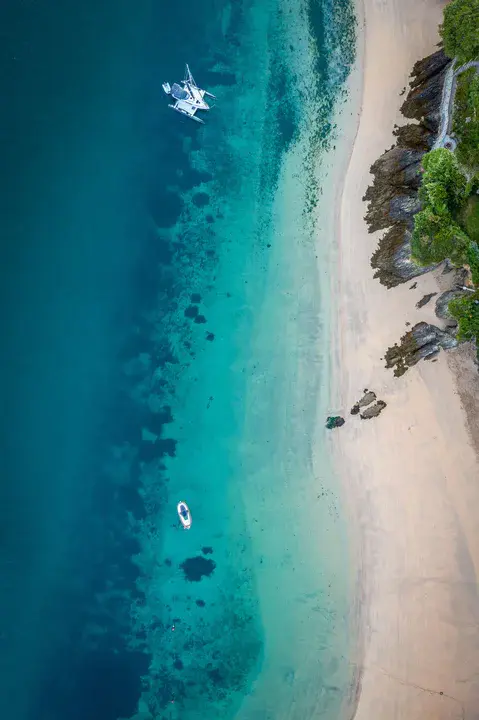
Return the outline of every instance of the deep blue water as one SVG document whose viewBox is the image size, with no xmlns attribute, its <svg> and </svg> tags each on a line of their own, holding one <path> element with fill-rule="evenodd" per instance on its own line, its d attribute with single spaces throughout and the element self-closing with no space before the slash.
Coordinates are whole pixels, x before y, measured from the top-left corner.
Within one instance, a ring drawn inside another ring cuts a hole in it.
<svg viewBox="0 0 479 720">
<path fill-rule="evenodd" d="M 157 383 L 158 405 L 153 409 L 137 399 L 145 372 L 137 358 L 149 355 L 157 368 L 181 366 L 178 349 L 167 332 L 166 321 L 186 291 L 192 296 L 184 327 L 203 326 L 201 304 L 204 293 L 214 285 L 219 240 L 214 231 L 215 211 L 202 213 L 201 241 L 169 233 L 184 211 L 182 195 L 211 180 L 211 173 L 192 167 L 191 154 L 203 144 L 199 128 L 170 113 L 161 92 L 161 80 L 179 78 L 185 61 L 194 59 L 194 73 L 208 86 L 231 88 L 236 82 L 233 57 L 243 51 L 239 37 L 244 18 L 259 2 L 232 3 L 226 35 L 220 29 L 224 0 L 183 3 L 122 0 L 55 4 L 50 0 L 5 1 L 0 8 L 0 62 L 2 171 L 0 175 L 1 251 L 0 311 L 3 340 L 0 349 L 2 409 L 0 428 L 2 471 L 0 501 L 0 716 L 14 720 L 113 720 L 134 715 L 151 658 L 146 633 L 132 632 L 130 604 L 144 604 L 136 555 L 140 548 L 128 518 L 145 519 L 150 512 L 140 495 L 142 466 L 175 456 L 177 441 L 167 430 L 174 417 L 167 399 L 175 394 L 170 379 Z M 159 719 L 173 696 L 179 699 L 190 691 L 179 679 L 182 661 L 167 650 L 155 713 Z M 250 618 L 250 656 L 232 672 L 237 691 L 263 652 L 254 609 Z M 275 117 L 278 148 L 286 149 L 298 130 L 294 109 L 285 102 Z M 216 666 L 208 669 L 211 695 L 224 696 L 229 687 Z M 169 500 L 166 472 L 158 486 L 156 502 L 160 511 Z M 311 17 L 321 43 L 321 3 L 311 2 Z M 218 161 L 216 182 L 232 182 L 227 161 Z M 196 347 L 186 331 L 181 346 L 194 364 Z M 279 155 L 265 160 L 270 182 L 279 169 Z M 281 96 L 287 82 L 280 70 L 270 90 Z M 217 342 L 205 318 L 202 346 Z M 178 272 L 178 256 L 187 257 L 193 270 Z M 117 452 L 120 447 L 135 449 L 125 465 Z M 141 438 L 144 426 L 158 437 L 154 444 Z M 193 201 L 199 209 L 207 200 L 200 188 Z M 171 610 L 155 621 L 163 631 Z M 324 57 L 317 69 L 324 79 L 328 70 Z"/>
</svg>

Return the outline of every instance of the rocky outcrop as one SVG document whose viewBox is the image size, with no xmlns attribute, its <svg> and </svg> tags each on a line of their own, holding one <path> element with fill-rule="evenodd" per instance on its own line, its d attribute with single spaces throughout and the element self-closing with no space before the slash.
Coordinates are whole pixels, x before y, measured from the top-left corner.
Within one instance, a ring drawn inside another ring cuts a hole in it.
<svg viewBox="0 0 479 720">
<path fill-rule="evenodd" d="M 423 296 L 416 304 L 416 308 L 420 309 L 430 302 L 430 301 L 433 297 L 437 295 L 436 291 L 435 293 L 430 293 Z"/>
<path fill-rule="evenodd" d="M 406 223 L 395 223 L 383 236 L 379 241 L 378 247 L 371 259 L 371 266 L 376 270 L 374 277 L 379 279 L 381 283 L 387 287 L 391 288 L 408 281 L 433 269 L 434 266 L 422 267 L 411 260 L 411 231 Z"/>
<path fill-rule="evenodd" d="M 401 338 L 400 343 L 395 345 L 387 350 L 385 354 L 386 368 L 394 368 L 394 376 L 399 377 L 405 373 L 409 367 L 413 366 L 422 359 L 431 359 L 438 354 L 441 348 L 449 349 L 458 345 L 457 341 L 455 337 L 433 325 L 422 322 L 415 326 Z"/>
<path fill-rule="evenodd" d="M 401 108 L 401 112 L 405 117 L 418 120 L 422 126 L 432 134 L 438 133 L 441 117 L 441 107 L 442 95 L 446 73 L 451 61 L 445 55 L 442 49 L 419 61 L 414 65 L 410 83 L 410 90 L 406 99 Z"/>
<path fill-rule="evenodd" d="M 378 416 L 387 405 L 385 401 L 379 400 L 368 407 L 360 414 L 360 418 L 364 420 L 365 419 L 370 419 Z"/>
<path fill-rule="evenodd" d="M 464 267 L 458 268 L 454 267 L 449 261 L 446 261 L 443 274 L 455 273 L 449 279 L 450 285 L 449 289 L 439 295 L 435 304 L 435 312 L 436 316 L 445 322 L 448 330 L 452 331 L 456 329 L 458 324 L 456 319 L 450 313 L 448 307 L 450 301 L 468 294 L 469 291 L 464 289 L 467 285 L 470 273 L 468 269 Z"/>
<path fill-rule="evenodd" d="M 330 430 L 336 428 L 340 427 L 345 424 L 345 419 L 340 416 L 329 416 L 327 419 L 326 424 L 326 428 Z"/>
<path fill-rule="evenodd" d="M 372 391 L 365 389 L 363 397 L 356 403 L 353 406 L 350 412 L 353 415 L 359 414 L 360 409 L 367 406 L 376 400 L 376 394 Z"/>
<path fill-rule="evenodd" d="M 389 288 L 429 271 L 432 267 L 423 267 L 412 262 L 410 256 L 410 242 L 414 215 L 420 208 L 418 190 L 421 180 L 421 161 L 424 154 L 431 149 L 440 123 L 440 109 L 443 85 L 449 61 L 441 50 L 418 62 L 414 67 L 408 95 L 401 109 L 404 116 L 420 122 L 395 128 L 396 145 L 385 152 L 370 168 L 374 178 L 363 199 L 370 203 L 365 217 L 370 232 L 387 229 L 380 241 L 371 261 L 376 277 Z"/>
</svg>

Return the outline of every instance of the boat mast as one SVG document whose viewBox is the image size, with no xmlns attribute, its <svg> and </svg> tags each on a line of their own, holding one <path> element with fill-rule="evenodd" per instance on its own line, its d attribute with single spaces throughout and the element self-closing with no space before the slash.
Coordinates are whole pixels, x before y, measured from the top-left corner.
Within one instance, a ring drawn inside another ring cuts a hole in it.
<svg viewBox="0 0 479 720">
<path fill-rule="evenodd" d="M 185 81 L 185 83 L 190 84 L 194 87 L 197 87 L 188 65 L 189 64 L 186 64 Z"/>
</svg>

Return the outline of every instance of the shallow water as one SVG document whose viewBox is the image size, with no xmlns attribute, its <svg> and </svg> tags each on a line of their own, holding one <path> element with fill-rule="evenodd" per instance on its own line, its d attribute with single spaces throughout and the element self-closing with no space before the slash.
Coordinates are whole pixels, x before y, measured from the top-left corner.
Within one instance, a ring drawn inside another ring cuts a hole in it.
<svg viewBox="0 0 479 720">
<path fill-rule="evenodd" d="M 3 556 L 9 590 L 3 597 L 3 713 L 32 719 L 133 717 L 138 709 L 144 718 L 281 718 L 336 717 L 349 679 L 343 656 L 347 643 L 347 555 L 338 499 L 317 414 L 327 409 L 329 308 L 326 281 L 331 238 L 316 239 L 329 208 L 322 204 L 322 157 L 334 140 L 333 113 L 353 58 L 354 22 L 349 1 L 213 0 L 188 6 L 116 5 L 111 14 L 94 6 L 13 10 L 3 25 L 9 28 L 8 58 L 28 102 L 9 111 L 2 130 L 13 137 L 16 116 L 30 115 L 6 160 L 10 172 L 4 257 L 10 270 L 3 288 L 8 349 L 3 358 L 8 421 L 2 429 L 8 480 L 4 489 L 9 522 Z M 161 80 L 178 80 L 187 59 L 198 82 L 218 96 L 217 104 L 201 127 L 171 113 L 159 91 Z M 188 533 L 179 529 L 175 505 L 180 498 L 191 506 L 194 527 Z M 21 69 L 10 58 L 24 46 Z M 42 46 L 46 27 L 51 54 Z"/>
</svg>

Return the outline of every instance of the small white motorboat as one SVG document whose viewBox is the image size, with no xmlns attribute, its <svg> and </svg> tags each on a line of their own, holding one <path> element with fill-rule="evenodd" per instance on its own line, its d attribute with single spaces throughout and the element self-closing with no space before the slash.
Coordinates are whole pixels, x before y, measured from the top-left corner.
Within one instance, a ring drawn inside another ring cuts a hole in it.
<svg viewBox="0 0 479 720">
<path fill-rule="evenodd" d="M 166 94 L 171 96 L 175 102 L 174 104 L 168 104 L 170 108 L 200 123 L 205 124 L 201 118 L 196 116 L 196 112 L 199 110 L 209 111 L 210 107 L 203 98 L 207 96 L 215 99 L 215 96 L 200 88 L 196 84 L 191 73 L 188 65 L 186 65 L 185 77 L 182 84 L 174 83 L 171 87 L 168 81 L 162 84 L 163 89 Z"/>
<path fill-rule="evenodd" d="M 177 506 L 177 510 L 180 521 L 184 529 L 190 529 L 192 522 L 191 514 L 189 509 L 187 505 L 184 501 L 180 501 Z"/>
</svg>

